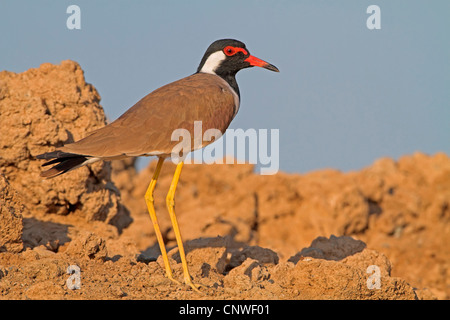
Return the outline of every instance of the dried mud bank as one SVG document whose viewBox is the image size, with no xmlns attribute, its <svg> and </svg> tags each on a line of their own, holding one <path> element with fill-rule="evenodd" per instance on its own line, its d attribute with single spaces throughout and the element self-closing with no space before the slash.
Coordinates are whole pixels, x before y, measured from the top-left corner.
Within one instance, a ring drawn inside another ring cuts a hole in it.
<svg viewBox="0 0 450 320">
<path fill-rule="evenodd" d="M 346 173 L 328 169 L 302 175 L 280 173 L 273 176 L 255 175 L 251 165 L 185 165 L 177 192 L 177 215 L 186 246 L 187 258 L 194 281 L 203 284 L 204 295 L 193 292 L 186 286 L 174 284 L 164 277 L 164 268 L 143 197 L 155 166 L 155 161 L 139 173 L 135 169 L 133 159 L 92 165 L 50 180 L 42 180 L 39 176 L 41 161 L 34 160 L 34 156 L 80 138 L 107 122 L 94 86 L 86 83 L 80 66 L 70 60 L 57 65 L 45 64 L 22 73 L 0 72 L 0 299 L 450 299 L 450 251 L 446 245 L 450 239 L 450 158 L 442 153 L 431 155 L 417 153 L 395 160 L 384 158 L 359 171 Z M 163 167 L 155 194 L 155 206 L 176 278 L 182 280 L 182 272 L 173 232 L 165 206 L 165 198 L 175 166 L 168 162 Z M 76 275 L 80 281 L 78 290 L 70 289 Z M 74 265 L 80 273 L 71 275 L 66 271 Z"/>
</svg>

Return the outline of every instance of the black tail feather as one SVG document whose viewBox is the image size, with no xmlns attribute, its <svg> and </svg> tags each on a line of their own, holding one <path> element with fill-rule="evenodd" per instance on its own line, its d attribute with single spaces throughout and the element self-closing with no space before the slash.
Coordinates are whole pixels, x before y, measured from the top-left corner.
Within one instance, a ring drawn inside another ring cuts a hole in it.
<svg viewBox="0 0 450 320">
<path fill-rule="evenodd" d="M 56 151 L 44 153 L 36 156 L 37 159 L 43 159 L 47 160 L 57 158 L 70 158 L 82 156 L 87 157 L 86 155 L 77 154 L 64 152 L 57 150 Z"/>
<path fill-rule="evenodd" d="M 46 153 L 36 156 L 37 159 L 42 159 L 51 160 L 41 166 L 46 166 L 56 164 L 56 165 L 49 169 L 41 173 L 41 176 L 47 178 L 52 178 L 67 172 L 78 167 L 90 158 L 88 156 L 63 152 L 59 151 L 52 152 Z"/>
</svg>

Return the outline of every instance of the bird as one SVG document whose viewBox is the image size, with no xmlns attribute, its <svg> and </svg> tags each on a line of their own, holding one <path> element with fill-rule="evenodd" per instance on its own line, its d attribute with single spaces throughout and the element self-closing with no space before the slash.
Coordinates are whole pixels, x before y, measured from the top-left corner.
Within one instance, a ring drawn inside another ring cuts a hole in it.
<svg viewBox="0 0 450 320">
<path fill-rule="evenodd" d="M 65 145 L 53 151 L 37 155 L 36 159 L 47 160 L 42 166 L 54 166 L 40 173 L 43 178 L 53 178 L 70 171 L 101 160 L 113 160 L 141 156 L 155 156 L 159 159 L 145 195 L 145 201 L 154 229 L 163 259 L 166 277 L 178 284 L 182 284 L 174 278 L 155 211 L 153 194 L 164 160 L 173 158 L 174 150 L 180 142 L 171 135 L 176 130 L 181 129 L 194 134 L 194 122 L 201 121 L 203 133 L 209 129 L 216 129 L 223 135 L 240 108 L 240 93 L 236 78 L 237 71 L 252 67 L 259 67 L 279 73 L 278 68 L 268 62 L 252 56 L 244 43 L 234 39 L 221 39 L 214 42 L 207 48 L 195 73 L 186 77 L 163 86 L 145 96 L 114 121 L 101 128 L 89 133 L 82 139 Z M 175 212 L 175 193 L 183 166 L 186 154 L 181 151 L 166 199 L 166 205 L 175 235 L 182 265 L 184 282 L 198 293 L 201 285 L 193 282 L 189 272 L 182 239 Z M 189 144 L 191 149 L 183 150 L 189 152 L 206 146 L 215 140 L 196 142 L 192 138 Z"/>
</svg>

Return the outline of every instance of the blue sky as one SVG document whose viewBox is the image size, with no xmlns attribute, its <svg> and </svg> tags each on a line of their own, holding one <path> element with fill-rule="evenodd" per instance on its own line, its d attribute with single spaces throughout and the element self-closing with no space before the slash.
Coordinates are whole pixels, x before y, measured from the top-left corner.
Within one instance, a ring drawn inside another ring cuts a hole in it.
<svg viewBox="0 0 450 320">
<path fill-rule="evenodd" d="M 372 163 L 375 159 L 386 156 L 395 158 L 418 151 L 432 154 L 439 151 L 450 153 L 450 18 L 450 1 L 366 1 L 362 0 L 332 1 L 309 0 L 305 1 L 113 1 L 42 1 L 0 0 L 0 70 L 22 72 L 46 62 L 58 64 L 63 60 L 70 59 L 77 61 L 85 71 L 86 80 L 97 88 L 102 98 L 101 103 L 109 119 L 114 120 L 146 94 L 165 84 L 194 73 L 209 43 L 221 38 L 233 38 L 243 41 L 252 54 L 277 66 L 280 74 L 257 68 L 242 70 L 237 76 L 241 94 L 241 108 L 230 128 L 280 129 L 280 169 L 289 172 L 304 172 L 325 168 L 334 168 L 346 171 L 359 169 Z M 67 6 L 77 4 L 81 10 L 81 30 L 69 30 L 66 26 Z M 377 4 L 381 10 L 381 30 L 369 30 L 366 26 L 367 6 Z"/>
</svg>

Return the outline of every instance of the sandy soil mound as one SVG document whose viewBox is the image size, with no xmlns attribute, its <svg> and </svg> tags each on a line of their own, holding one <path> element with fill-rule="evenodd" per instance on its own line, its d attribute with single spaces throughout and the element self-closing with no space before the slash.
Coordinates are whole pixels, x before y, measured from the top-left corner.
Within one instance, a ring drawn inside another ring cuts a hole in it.
<svg viewBox="0 0 450 320">
<path fill-rule="evenodd" d="M 441 152 L 433 156 L 416 153 L 401 158 L 397 161 L 385 158 L 358 172 L 341 173 L 335 170 L 322 170 L 302 175 L 280 173 L 273 176 L 262 176 L 254 174 L 251 166 L 241 165 L 185 165 L 177 193 L 177 213 L 184 238 L 188 240 L 200 237 L 230 236 L 235 242 L 245 245 L 256 245 L 276 251 L 281 261 L 286 260 L 311 244 L 318 237 L 349 236 L 362 241 L 370 248 L 386 255 L 394 266 L 392 273 L 406 280 L 416 288 L 429 288 L 435 296 L 447 300 L 450 296 L 450 250 L 444 245 L 450 241 L 450 158 Z M 150 166 L 138 174 L 136 178 L 127 177 L 128 187 L 122 194 L 123 202 L 132 209 L 134 221 L 139 222 L 123 232 L 132 239 L 145 254 L 152 256 L 158 253 L 157 245 L 149 247 L 148 243 L 156 243 L 156 239 L 146 226 L 148 218 L 143 197 L 155 166 L 154 161 Z M 175 246 L 175 239 L 165 207 L 165 198 L 175 166 L 169 162 L 164 165 L 155 194 L 156 208 L 162 229 L 169 246 Z M 128 182 L 133 180 L 133 188 Z M 114 176 L 115 181 L 122 178 Z"/>
<path fill-rule="evenodd" d="M 85 82 L 83 72 L 77 62 L 65 61 L 59 66 L 44 64 L 37 69 L 32 69 L 20 74 L 4 71 L 0 73 L 0 173 L 4 174 L 13 188 L 27 200 L 23 204 L 33 217 L 55 214 L 64 215 L 73 214 L 84 218 L 88 221 L 98 220 L 113 224 L 122 229 L 131 222 L 128 212 L 119 201 L 119 192 L 111 182 L 111 169 L 109 163 L 98 163 L 53 180 L 44 180 L 39 176 L 41 161 L 35 161 L 34 156 L 46 152 L 52 151 L 57 147 L 81 138 L 88 132 L 106 125 L 106 119 L 102 108 L 99 104 L 100 96 L 93 86 Z"/>
<path fill-rule="evenodd" d="M 0 252 L 4 252 L 6 251 L 16 253 L 21 252 L 23 249 L 22 233 L 23 233 L 22 217 L 23 209 L 22 201 L 16 191 L 12 189 L 9 183 L 4 175 L 0 174 Z"/>
<path fill-rule="evenodd" d="M 44 182 L 39 176 L 41 161 L 34 160 L 33 156 L 53 149 L 66 142 L 76 140 L 106 123 L 96 90 L 85 82 L 81 68 L 73 61 L 64 61 L 58 66 L 46 64 L 19 74 L 3 71 L 0 75 L 0 296 L 4 299 L 319 299 L 448 299 L 450 295 L 449 269 L 450 253 L 446 245 L 450 239 L 450 158 L 442 153 L 431 156 L 418 153 L 397 160 L 381 159 L 361 171 L 345 173 L 328 169 L 301 175 L 280 173 L 273 176 L 258 176 L 250 165 L 185 165 L 176 194 L 177 213 L 186 248 L 188 263 L 195 282 L 205 285 L 202 296 L 165 278 L 162 261 L 144 201 L 144 194 L 155 167 L 155 161 L 139 173 L 135 171 L 134 160 L 98 163 Z M 173 232 L 164 202 L 175 166 L 168 162 L 164 165 L 155 193 L 155 206 L 176 278 L 182 280 L 182 272 Z"/>
</svg>

